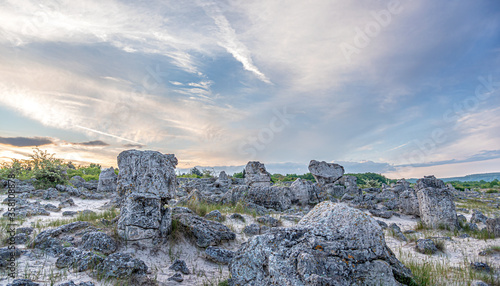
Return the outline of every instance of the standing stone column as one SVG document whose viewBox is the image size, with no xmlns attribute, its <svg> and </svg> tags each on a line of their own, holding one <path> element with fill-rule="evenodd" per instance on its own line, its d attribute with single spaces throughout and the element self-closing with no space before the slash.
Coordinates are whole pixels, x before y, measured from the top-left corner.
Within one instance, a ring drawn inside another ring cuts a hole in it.
<svg viewBox="0 0 500 286">
<path fill-rule="evenodd" d="M 117 191 L 124 200 L 118 225 L 118 234 L 124 239 L 128 241 L 139 241 L 147 243 L 157 243 L 159 239 L 167 237 L 171 230 L 171 210 L 166 205 L 169 199 L 173 198 L 175 194 L 176 184 L 175 168 L 177 164 L 177 160 L 173 154 L 162 154 L 156 151 L 150 151 L 128 150 L 119 154 L 118 159 L 119 174 L 117 184 Z"/>
</svg>

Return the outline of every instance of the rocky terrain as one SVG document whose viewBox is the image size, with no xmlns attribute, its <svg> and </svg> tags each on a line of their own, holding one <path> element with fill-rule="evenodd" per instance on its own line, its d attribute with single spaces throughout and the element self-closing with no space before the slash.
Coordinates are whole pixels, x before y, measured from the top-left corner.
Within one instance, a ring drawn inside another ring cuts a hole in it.
<svg viewBox="0 0 500 286">
<path fill-rule="evenodd" d="M 86 181 L 77 176 L 71 178 L 70 184 L 37 190 L 31 181 L 14 180 L 15 198 L 8 197 L 9 182 L 1 180 L 2 222 L 0 257 L 0 285 L 304 285 L 499 285 L 500 249 L 500 200 L 497 194 L 474 191 L 459 191 L 432 176 L 424 177 L 412 185 L 404 180 L 377 188 L 359 188 L 354 177 L 345 175 L 341 165 L 311 160 L 309 169 L 316 182 L 300 179 L 288 184 L 273 184 L 269 173 L 261 162 L 248 162 L 244 179 L 233 178 L 222 172 L 215 179 L 176 178 L 175 171 L 177 160 L 174 155 L 150 151 L 129 150 L 118 154 L 118 176 L 111 167 L 102 171 L 98 181 Z M 7 235 L 8 216 L 16 216 L 15 236 Z M 9 278 L 9 257 L 16 257 L 16 278 Z M 8 212 L 9 203 L 16 207 Z M 8 245 L 17 245 L 14 251 Z"/>
</svg>

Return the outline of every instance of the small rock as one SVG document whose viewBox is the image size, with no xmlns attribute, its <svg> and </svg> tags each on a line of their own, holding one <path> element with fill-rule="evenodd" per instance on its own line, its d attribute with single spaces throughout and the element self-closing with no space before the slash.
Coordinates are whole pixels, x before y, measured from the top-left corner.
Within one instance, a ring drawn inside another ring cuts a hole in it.
<svg viewBox="0 0 500 286">
<path fill-rule="evenodd" d="M 224 220 L 224 218 L 220 211 L 218 210 L 214 210 L 205 215 L 206 220 L 207 219 L 219 221 L 219 222 Z"/>
<path fill-rule="evenodd" d="M 481 262 L 472 262 L 471 264 L 471 268 L 477 271 L 490 272 L 491 272 L 491 268 L 490 267 L 487 263 Z"/>
<path fill-rule="evenodd" d="M 133 275 L 143 275 L 147 273 L 148 268 L 145 263 L 141 260 L 133 258 L 130 254 L 120 253 L 113 253 L 107 257 L 98 265 L 96 270 L 99 275 L 100 276 L 106 279 L 109 278 L 117 278 L 121 279 L 130 277 Z"/>
<path fill-rule="evenodd" d="M 394 213 L 392 211 L 374 210 L 369 210 L 369 211 L 373 216 L 380 217 L 386 219 L 388 219 L 392 217 Z"/>
<path fill-rule="evenodd" d="M 234 213 L 229 217 L 232 219 L 239 220 L 243 222 L 245 222 L 245 218 L 240 214 L 238 213 Z"/>
<path fill-rule="evenodd" d="M 248 235 L 256 235 L 260 234 L 260 225 L 254 223 L 254 224 L 247 225 L 243 230 L 244 233 Z"/>
<path fill-rule="evenodd" d="M 9 286 L 36 286 L 40 285 L 40 284 L 32 282 L 30 279 L 16 279 L 11 283 L 6 285 Z"/>
<path fill-rule="evenodd" d="M 209 246 L 205 251 L 205 253 L 208 259 L 217 263 L 225 264 L 229 264 L 229 263 L 234 256 L 234 252 L 232 251 L 220 248 Z"/>
<path fill-rule="evenodd" d="M 81 240 L 82 242 L 81 247 L 86 250 L 90 250 L 97 251 L 101 252 L 105 254 L 110 254 L 116 251 L 118 247 L 114 239 L 102 232 L 97 231 L 93 232 L 87 233 L 83 235 Z"/>
<path fill-rule="evenodd" d="M 389 226 L 390 231 L 392 231 L 393 235 L 398 239 L 402 241 L 407 241 L 407 239 L 401 231 L 400 227 L 396 224 L 395 223 L 391 223 Z"/>
<path fill-rule="evenodd" d="M 258 222 L 265 225 L 272 227 L 277 227 L 279 224 L 279 220 L 272 217 L 268 215 L 265 216 L 257 218 L 257 222 Z"/>
<path fill-rule="evenodd" d="M 437 252 L 438 250 L 434 242 L 430 239 L 418 239 L 416 243 L 416 250 L 421 253 L 425 254 L 429 254 L 431 255 Z"/>
<path fill-rule="evenodd" d="M 22 228 L 17 228 L 16 230 L 16 234 L 23 233 L 24 233 L 28 235 L 29 235 L 34 232 L 32 231 L 35 230 L 31 227 L 20 227 Z"/>
<path fill-rule="evenodd" d="M 190 274 L 190 271 L 187 266 L 184 260 L 176 259 L 173 264 L 169 267 L 170 270 L 179 271 L 186 275 Z"/>
<path fill-rule="evenodd" d="M 181 273 L 177 273 L 167 279 L 168 281 L 183 282 L 183 278 Z"/>
<path fill-rule="evenodd" d="M 478 280 L 474 280 L 473 282 L 472 280 L 471 286 L 488 286 L 490 285 L 482 281 Z"/>
<path fill-rule="evenodd" d="M 47 204 L 44 206 L 45 210 L 49 211 L 56 212 L 60 211 L 60 208 L 55 206 L 56 205 L 49 204 Z"/>
<path fill-rule="evenodd" d="M 70 199 L 67 199 L 63 201 L 61 201 L 58 207 L 61 209 L 66 207 L 75 206 L 75 204 L 73 200 L 74 199 L 68 198 Z"/>
<path fill-rule="evenodd" d="M 78 212 L 76 211 L 64 211 L 62 214 L 62 216 L 73 216 L 78 214 Z"/>
<path fill-rule="evenodd" d="M 376 221 L 382 228 L 383 229 L 387 229 L 388 226 L 387 223 L 384 222 L 379 220 L 376 220 Z"/>
<path fill-rule="evenodd" d="M 459 223 L 463 224 L 467 222 L 467 220 L 465 216 L 461 214 L 459 214 L 458 216 L 457 214 L 457 219 Z"/>
<path fill-rule="evenodd" d="M 471 223 L 486 223 L 486 222 L 488 219 L 481 211 L 477 210 L 473 210 L 473 213 L 470 220 Z"/>
</svg>

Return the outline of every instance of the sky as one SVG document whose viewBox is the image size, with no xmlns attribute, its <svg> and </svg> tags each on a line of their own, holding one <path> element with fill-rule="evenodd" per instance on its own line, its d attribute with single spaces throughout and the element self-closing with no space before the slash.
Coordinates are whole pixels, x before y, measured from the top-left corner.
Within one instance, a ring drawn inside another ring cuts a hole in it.
<svg viewBox="0 0 500 286">
<path fill-rule="evenodd" d="M 83 164 L 92 162 L 115 167 L 117 154 L 128 149 L 152 150 L 175 154 L 179 161 L 178 169 L 187 169 L 197 166 L 223 167 L 238 166 L 257 160 L 267 165 L 270 172 L 305 173 L 311 159 L 342 164 L 348 172 L 375 172 L 394 178 L 416 178 L 432 174 L 443 177 L 500 171 L 500 1 L 488 1 L 336 1 L 330 0 L 296 1 L 241 0 L 227 1 L 93 1 L 50 1 L 2 0 L 0 4 L 0 161 L 27 158 L 35 147 L 55 153 L 57 157 Z"/>
</svg>

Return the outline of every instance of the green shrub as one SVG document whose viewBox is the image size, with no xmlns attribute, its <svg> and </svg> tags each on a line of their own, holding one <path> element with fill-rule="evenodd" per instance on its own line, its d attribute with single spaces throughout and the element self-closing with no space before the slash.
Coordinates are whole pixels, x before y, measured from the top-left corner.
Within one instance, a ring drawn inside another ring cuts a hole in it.
<svg viewBox="0 0 500 286">
<path fill-rule="evenodd" d="M 35 187 L 40 188 L 45 188 L 54 187 L 58 184 L 66 184 L 68 179 L 67 174 L 67 167 L 63 163 L 61 159 L 54 158 L 54 154 L 50 154 L 46 151 L 47 150 L 43 151 L 38 148 L 34 148 L 34 153 L 31 157 L 31 160 L 29 162 L 31 168 L 32 174 L 32 178 L 36 179 L 36 182 L 34 183 Z"/>
</svg>

